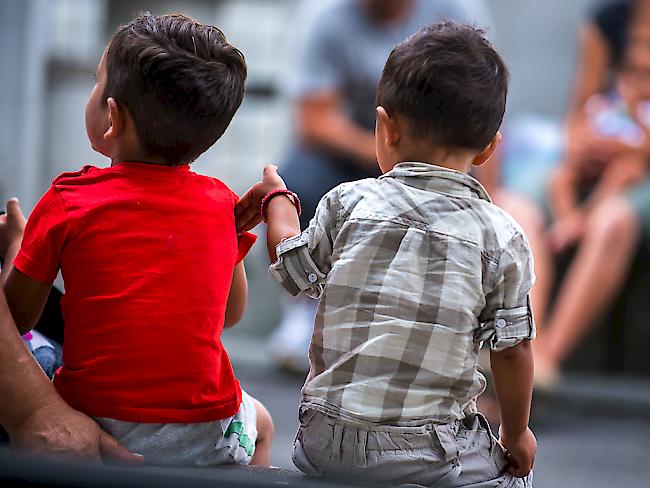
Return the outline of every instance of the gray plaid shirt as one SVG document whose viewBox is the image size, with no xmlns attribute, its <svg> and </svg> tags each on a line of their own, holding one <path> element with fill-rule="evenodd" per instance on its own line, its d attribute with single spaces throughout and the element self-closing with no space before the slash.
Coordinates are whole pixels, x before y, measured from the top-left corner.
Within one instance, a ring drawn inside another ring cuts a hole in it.
<svg viewBox="0 0 650 488">
<path fill-rule="evenodd" d="M 278 261 L 270 267 L 271 274 L 293 295 L 303 292 L 320 300 L 309 354 L 311 368 L 302 392 L 304 400 L 330 414 L 380 423 L 404 424 L 459 419 L 475 408 L 475 398 L 485 389 L 485 378 L 477 369 L 477 354 L 484 340 L 492 350 L 501 350 L 535 336 L 528 295 L 534 281 L 533 260 L 524 233 L 509 215 L 492 204 L 484 188 L 472 176 L 424 163 L 401 163 L 378 179 L 368 179 L 341 185 L 323 197 L 308 230 L 277 245 Z"/>
</svg>

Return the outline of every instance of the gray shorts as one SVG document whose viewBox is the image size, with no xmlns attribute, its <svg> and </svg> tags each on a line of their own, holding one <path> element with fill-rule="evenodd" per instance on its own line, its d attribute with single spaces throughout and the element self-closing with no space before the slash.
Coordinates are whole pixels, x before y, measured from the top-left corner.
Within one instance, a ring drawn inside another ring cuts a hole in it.
<svg viewBox="0 0 650 488">
<path fill-rule="evenodd" d="M 242 389 L 242 402 L 238 412 L 232 417 L 216 421 L 199 423 L 145 423 L 129 422 L 106 418 L 95 418 L 101 427 L 133 452 L 144 456 L 145 464 L 154 465 L 165 465 L 207 467 L 220 465 L 249 464 L 254 453 L 257 434 L 255 405 L 251 397 Z"/>
<path fill-rule="evenodd" d="M 294 464 L 307 475 L 343 477 L 347 479 L 392 485 L 451 487 L 464 486 L 479 488 L 491 488 L 532 487 L 532 472 L 525 478 L 515 478 L 505 471 L 506 459 L 502 448 L 492 434 L 488 423 L 481 414 L 473 414 L 460 421 L 443 424 L 431 423 L 414 427 L 403 427 L 373 424 L 360 421 L 342 421 L 303 405 L 300 410 L 300 425 L 294 445 L 292 457 Z"/>
</svg>

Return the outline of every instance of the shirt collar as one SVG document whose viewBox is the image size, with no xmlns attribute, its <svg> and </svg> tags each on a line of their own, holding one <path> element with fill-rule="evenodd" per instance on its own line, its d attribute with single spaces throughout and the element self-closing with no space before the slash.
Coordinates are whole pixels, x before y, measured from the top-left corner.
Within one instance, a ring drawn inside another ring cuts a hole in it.
<svg viewBox="0 0 650 488">
<path fill-rule="evenodd" d="M 464 173 L 443 167 L 421 162 L 404 162 L 396 164 L 393 169 L 379 178 L 392 178 L 404 184 L 420 189 L 459 196 L 474 197 L 491 202 L 491 199 L 484 187 L 474 178 Z"/>
</svg>

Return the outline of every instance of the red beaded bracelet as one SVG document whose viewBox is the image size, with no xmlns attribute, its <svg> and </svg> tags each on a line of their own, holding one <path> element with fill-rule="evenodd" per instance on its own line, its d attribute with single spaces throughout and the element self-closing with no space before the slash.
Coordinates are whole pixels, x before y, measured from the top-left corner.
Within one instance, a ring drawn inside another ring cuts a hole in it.
<svg viewBox="0 0 650 488">
<path fill-rule="evenodd" d="M 260 211 L 264 222 L 268 221 L 267 220 L 266 211 L 269 201 L 273 198 L 278 195 L 285 195 L 289 196 L 293 203 L 299 216 L 301 215 L 301 206 L 300 201 L 297 194 L 287 189 L 276 189 L 267 193 L 263 198 L 261 202 Z"/>
</svg>

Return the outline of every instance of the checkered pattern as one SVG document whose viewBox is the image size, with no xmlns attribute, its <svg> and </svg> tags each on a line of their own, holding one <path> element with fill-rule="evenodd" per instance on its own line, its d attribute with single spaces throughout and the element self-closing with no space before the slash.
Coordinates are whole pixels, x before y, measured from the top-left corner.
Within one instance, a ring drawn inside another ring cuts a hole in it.
<svg viewBox="0 0 650 488">
<path fill-rule="evenodd" d="M 343 184 L 324 196 L 308 229 L 278 245 L 278 261 L 270 267 L 271 274 L 293 295 L 303 292 L 320 300 L 309 354 L 311 369 L 303 389 L 304 400 L 340 417 L 395 424 L 460 419 L 475 407 L 475 398 L 485 389 L 485 378 L 477 370 L 477 354 L 484 340 L 494 351 L 513 346 L 524 339 L 533 339 L 535 334 L 528 298 L 534 279 L 532 257 L 524 233 L 508 214 L 492 204 L 482 185 L 468 175 L 424 163 L 401 163 L 383 177 Z"/>
</svg>

